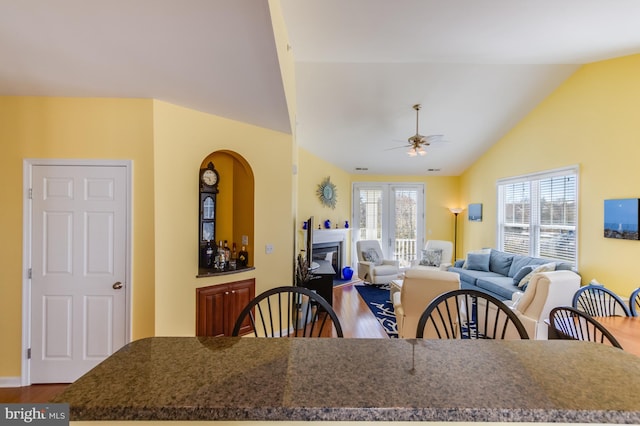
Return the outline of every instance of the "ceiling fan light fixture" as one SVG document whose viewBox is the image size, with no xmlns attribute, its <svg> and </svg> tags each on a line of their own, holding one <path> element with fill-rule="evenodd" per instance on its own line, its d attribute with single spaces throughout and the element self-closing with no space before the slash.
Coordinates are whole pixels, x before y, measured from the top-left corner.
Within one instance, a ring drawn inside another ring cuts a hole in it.
<svg viewBox="0 0 640 426">
<path fill-rule="evenodd" d="M 412 148 L 411 147 L 407 153 L 410 157 L 416 157 L 418 154 L 417 150 L 413 147 Z"/>
</svg>

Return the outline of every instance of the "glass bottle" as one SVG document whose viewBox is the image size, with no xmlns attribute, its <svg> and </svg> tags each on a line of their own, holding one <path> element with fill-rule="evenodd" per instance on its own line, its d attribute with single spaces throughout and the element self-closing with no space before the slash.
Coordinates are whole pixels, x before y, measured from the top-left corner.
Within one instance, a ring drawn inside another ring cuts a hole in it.
<svg viewBox="0 0 640 426">
<path fill-rule="evenodd" d="M 239 264 L 243 267 L 247 267 L 248 265 L 248 253 L 246 250 L 245 246 L 243 245 L 238 255 L 238 260 Z"/>
<path fill-rule="evenodd" d="M 217 269 L 222 270 L 225 268 L 226 262 L 225 252 L 222 239 L 219 241 L 218 252 L 218 258 Z"/>
<path fill-rule="evenodd" d="M 205 252 L 205 266 L 208 268 L 212 268 L 214 265 L 214 250 L 211 244 L 211 240 L 208 240 L 206 245 Z"/>
<path fill-rule="evenodd" d="M 228 268 L 231 257 L 231 251 L 228 245 L 228 244 L 227 240 L 224 240 L 224 244 L 225 260 L 225 268 Z"/>
</svg>

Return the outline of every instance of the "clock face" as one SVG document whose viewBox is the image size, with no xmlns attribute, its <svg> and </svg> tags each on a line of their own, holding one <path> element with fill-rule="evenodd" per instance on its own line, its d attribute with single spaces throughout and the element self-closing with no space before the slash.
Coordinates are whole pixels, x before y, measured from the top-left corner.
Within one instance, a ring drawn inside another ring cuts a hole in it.
<svg viewBox="0 0 640 426">
<path fill-rule="evenodd" d="M 218 179 L 216 173 L 212 170 L 208 169 L 203 172 L 202 178 L 202 182 L 208 186 L 212 186 L 216 184 Z"/>
</svg>

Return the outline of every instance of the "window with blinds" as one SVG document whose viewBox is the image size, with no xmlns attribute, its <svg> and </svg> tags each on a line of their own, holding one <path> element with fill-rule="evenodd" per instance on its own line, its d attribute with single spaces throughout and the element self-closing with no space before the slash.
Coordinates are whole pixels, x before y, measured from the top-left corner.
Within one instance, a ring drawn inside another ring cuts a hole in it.
<svg viewBox="0 0 640 426">
<path fill-rule="evenodd" d="M 500 249 L 507 252 L 559 260 L 577 264 L 577 185 L 578 167 L 570 168 L 500 180 L 498 184 L 498 245 Z"/>
</svg>

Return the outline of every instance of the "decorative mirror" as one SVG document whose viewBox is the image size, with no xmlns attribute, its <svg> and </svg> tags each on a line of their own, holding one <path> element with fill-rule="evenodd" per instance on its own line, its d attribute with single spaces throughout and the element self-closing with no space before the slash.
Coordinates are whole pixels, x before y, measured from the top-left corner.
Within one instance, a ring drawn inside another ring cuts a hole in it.
<svg viewBox="0 0 640 426">
<path fill-rule="evenodd" d="M 316 192 L 320 200 L 323 205 L 335 209 L 336 204 L 337 200 L 337 190 L 335 185 L 330 181 L 330 177 L 327 177 L 319 184 Z"/>
</svg>

